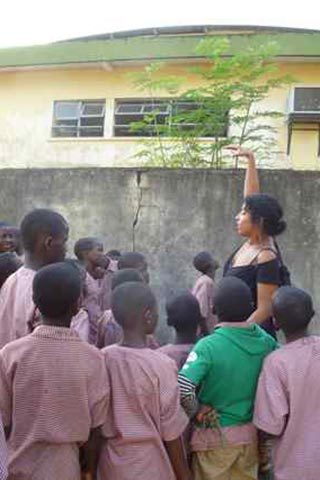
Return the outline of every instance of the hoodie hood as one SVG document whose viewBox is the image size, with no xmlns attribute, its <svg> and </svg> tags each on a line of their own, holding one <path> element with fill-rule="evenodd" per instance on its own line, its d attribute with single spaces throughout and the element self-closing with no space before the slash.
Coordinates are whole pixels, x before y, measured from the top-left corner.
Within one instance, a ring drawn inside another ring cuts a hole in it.
<svg viewBox="0 0 320 480">
<path fill-rule="evenodd" d="M 216 335 L 227 339 L 241 350 L 248 354 L 253 356 L 257 355 L 260 356 L 266 352 L 271 350 L 275 347 L 276 341 L 260 327 L 254 324 L 252 324 L 245 328 L 243 327 L 237 328 L 236 326 L 228 327 L 222 327 L 215 330 L 214 335 Z"/>
</svg>

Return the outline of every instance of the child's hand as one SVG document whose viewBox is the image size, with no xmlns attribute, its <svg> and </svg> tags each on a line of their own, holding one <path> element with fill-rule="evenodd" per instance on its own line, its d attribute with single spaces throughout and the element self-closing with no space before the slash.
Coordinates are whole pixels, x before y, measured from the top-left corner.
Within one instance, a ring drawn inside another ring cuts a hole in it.
<svg viewBox="0 0 320 480">
<path fill-rule="evenodd" d="M 258 432 L 258 440 L 259 462 L 259 473 L 262 474 L 266 474 L 271 471 L 272 467 L 271 453 L 273 440 L 267 435 L 262 432 Z"/>
<path fill-rule="evenodd" d="M 217 424 L 219 416 L 216 412 L 213 407 L 205 405 L 201 405 L 196 416 L 196 419 L 198 423 L 202 424 L 207 428 L 213 428 L 217 426 Z"/>
<path fill-rule="evenodd" d="M 270 461 L 269 462 L 262 465 L 263 464 L 259 464 L 259 466 L 258 471 L 259 475 L 266 475 L 272 471 L 272 465 Z"/>
<path fill-rule="evenodd" d="M 81 480 L 92 480 L 92 477 L 90 473 L 81 473 Z"/>
</svg>

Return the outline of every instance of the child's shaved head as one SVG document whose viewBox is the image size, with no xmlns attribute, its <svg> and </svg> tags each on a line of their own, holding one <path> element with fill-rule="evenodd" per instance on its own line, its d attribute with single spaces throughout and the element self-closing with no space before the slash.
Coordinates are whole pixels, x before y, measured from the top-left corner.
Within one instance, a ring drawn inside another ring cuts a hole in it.
<svg viewBox="0 0 320 480">
<path fill-rule="evenodd" d="M 80 298 L 81 288 L 81 282 L 80 271 L 66 262 L 62 262 L 46 266 L 40 269 L 35 276 L 33 282 L 33 299 L 35 304 L 39 309 L 43 316 L 49 318 L 58 318 L 68 314 L 75 306 Z"/>
<path fill-rule="evenodd" d="M 293 334 L 301 332 L 307 328 L 314 314 L 313 304 L 311 296 L 306 292 L 300 289 L 293 287 L 286 286 L 282 287 L 273 295 L 272 306 L 273 313 L 277 326 L 283 330 L 285 334 Z"/>
<path fill-rule="evenodd" d="M 211 254 L 207 251 L 202 251 L 197 254 L 193 259 L 193 264 L 196 269 L 197 270 L 202 273 L 205 274 L 210 270 L 217 270 L 219 267 L 219 263 L 215 260 L 213 258 Z"/>
<path fill-rule="evenodd" d="M 235 277 L 230 276 L 222 279 L 214 291 L 214 298 L 213 300 L 215 313 L 216 313 L 220 322 L 237 322 L 246 321 L 250 316 L 254 310 L 251 291 L 249 287 L 241 280 Z"/>
<path fill-rule="evenodd" d="M 138 270 L 132 268 L 128 268 L 126 269 L 120 270 L 114 273 L 112 280 L 112 290 L 113 290 L 120 285 L 127 282 L 144 282 L 143 276 L 142 276 Z"/>
<path fill-rule="evenodd" d="M 121 270 L 127 268 L 133 268 L 139 271 L 143 276 L 146 283 L 149 283 L 149 279 L 148 266 L 147 261 L 144 255 L 138 252 L 124 252 L 121 256 L 118 262 L 118 269 Z"/>
<path fill-rule="evenodd" d="M 137 282 L 126 282 L 116 288 L 113 292 L 111 304 L 111 308 L 116 321 L 122 326 L 124 330 L 132 330 L 144 328 L 144 324 L 148 324 L 150 328 L 146 325 L 148 331 L 145 333 L 151 333 L 155 327 L 157 319 L 157 304 L 156 299 L 151 289 L 145 283 Z"/>
<path fill-rule="evenodd" d="M 74 253 L 79 260 L 83 261 L 85 257 L 85 255 L 97 247 L 102 247 L 103 250 L 103 244 L 101 240 L 95 237 L 85 237 L 78 240 L 77 240 L 74 246 Z"/>
<path fill-rule="evenodd" d="M 176 296 L 169 301 L 168 301 L 166 305 L 167 319 L 168 326 L 174 327 L 177 332 L 183 332 L 183 333 L 192 331 L 196 332 L 202 318 L 201 315 L 199 303 L 196 297 L 189 292 L 185 292 Z"/>
</svg>

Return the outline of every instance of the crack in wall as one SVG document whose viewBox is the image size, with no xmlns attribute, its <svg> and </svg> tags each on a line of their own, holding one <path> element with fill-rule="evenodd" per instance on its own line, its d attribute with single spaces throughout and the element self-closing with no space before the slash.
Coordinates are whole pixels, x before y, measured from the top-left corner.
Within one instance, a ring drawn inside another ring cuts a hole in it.
<svg viewBox="0 0 320 480">
<path fill-rule="evenodd" d="M 137 198 L 137 206 L 133 220 L 132 227 L 132 250 L 135 251 L 136 247 L 136 230 L 139 220 L 140 214 L 142 207 L 143 192 L 143 188 L 141 187 L 142 171 L 138 170 L 136 173 Z"/>
</svg>

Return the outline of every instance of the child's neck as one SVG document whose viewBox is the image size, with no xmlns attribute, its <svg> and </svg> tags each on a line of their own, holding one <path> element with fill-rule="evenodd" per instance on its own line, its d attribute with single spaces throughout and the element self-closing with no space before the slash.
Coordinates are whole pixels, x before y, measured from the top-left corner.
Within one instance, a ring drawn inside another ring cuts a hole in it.
<svg viewBox="0 0 320 480">
<path fill-rule="evenodd" d="M 131 348 L 145 348 L 147 345 L 147 339 L 146 334 L 142 333 L 139 331 L 133 331 L 125 330 L 123 333 L 123 339 L 120 345 Z"/>
<path fill-rule="evenodd" d="M 85 262 L 84 264 L 87 271 L 90 275 L 90 276 L 94 278 L 94 266 L 89 262 Z"/>
<path fill-rule="evenodd" d="M 210 269 L 205 272 L 203 274 L 207 276 L 213 280 L 214 280 L 215 276 L 215 271 Z"/>
<path fill-rule="evenodd" d="M 187 333 L 189 334 L 184 333 L 176 332 L 175 344 L 177 345 L 186 344 L 195 344 L 197 340 L 197 338 L 196 333 L 194 334 Z"/>
<path fill-rule="evenodd" d="M 43 325 L 55 327 L 59 327 L 70 328 L 71 320 L 72 319 L 69 314 L 68 316 L 63 317 L 55 318 L 42 317 L 42 321 Z"/>
<path fill-rule="evenodd" d="M 37 256 L 37 254 L 26 251 L 25 252 L 24 263 L 25 267 L 29 268 L 29 269 L 37 271 L 38 270 L 47 264 L 44 259 L 40 258 L 42 257 Z"/>
<path fill-rule="evenodd" d="M 308 330 L 306 329 L 302 330 L 302 331 L 290 334 L 286 334 L 285 336 L 286 342 L 287 344 L 303 338 L 308 336 Z"/>
</svg>

